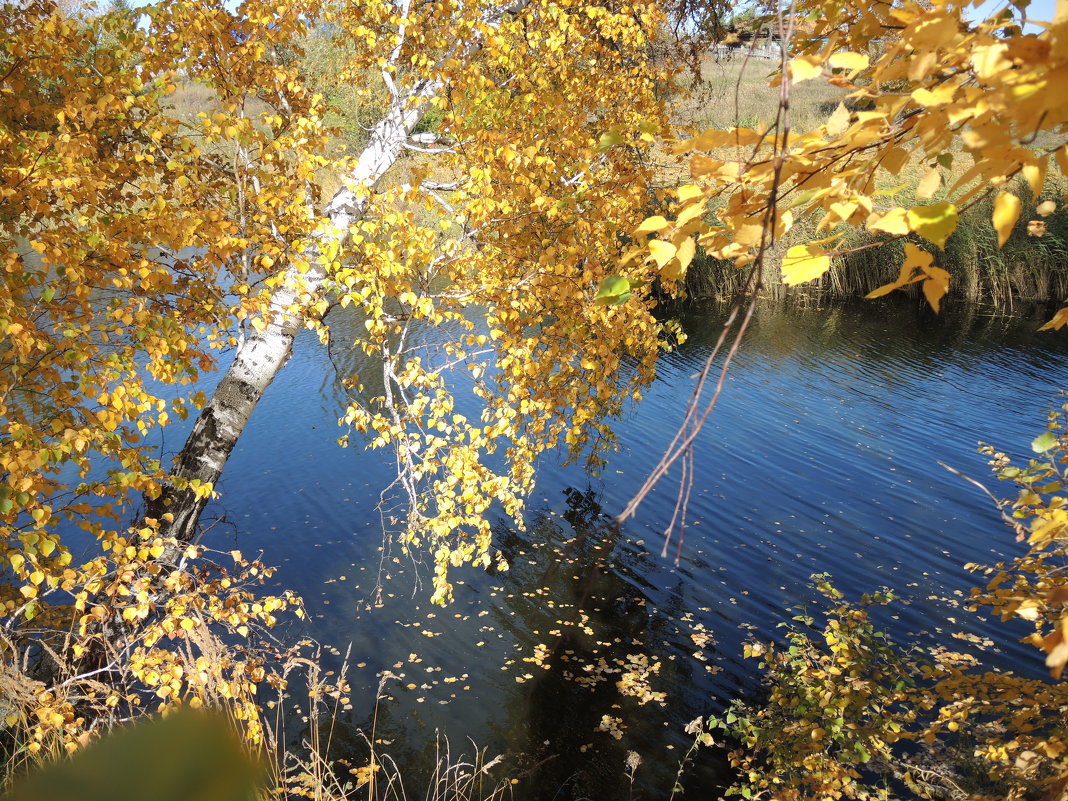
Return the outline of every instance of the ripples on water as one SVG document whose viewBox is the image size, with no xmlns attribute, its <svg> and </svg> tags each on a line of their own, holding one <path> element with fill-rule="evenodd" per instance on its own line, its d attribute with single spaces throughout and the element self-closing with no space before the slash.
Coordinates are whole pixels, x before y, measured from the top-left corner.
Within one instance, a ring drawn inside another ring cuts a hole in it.
<svg viewBox="0 0 1068 801">
<path fill-rule="evenodd" d="M 338 402 L 326 356 L 310 337 L 270 389 L 237 448 L 221 484 L 231 543 L 281 566 L 275 581 L 304 594 L 312 620 L 310 634 L 342 651 L 352 642 L 353 705 L 337 748 L 360 756 L 357 728 L 367 726 L 380 670 L 398 674 L 378 712 L 378 732 L 401 762 L 417 763 L 432 752 L 435 729 L 488 746 L 548 760 L 515 790 L 519 798 L 620 798 L 629 790 L 622 763 L 631 748 L 645 758 L 637 775 L 647 797 L 666 798 L 689 738 L 680 731 L 684 722 L 758 686 L 754 665 L 739 658 L 745 637 L 778 638 L 793 605 L 814 601 L 808 576 L 825 570 L 849 596 L 886 584 L 905 598 L 881 621 L 898 638 L 930 643 L 957 633 L 997 641 L 978 655 L 993 664 L 1039 673 L 1037 654 L 1013 642 L 1020 631 L 970 615 L 957 605 L 975 581 L 961 566 L 1013 552 L 1012 536 L 977 489 L 936 465 L 937 459 L 992 485 L 976 444 L 981 439 L 1023 459 L 1057 391 L 1068 386 L 1068 350 L 1065 333 L 1034 334 L 1040 321 L 985 317 L 974 310 L 933 319 L 929 313 L 871 304 L 851 309 L 759 310 L 718 407 L 699 439 L 696 479 L 680 566 L 659 557 L 661 533 L 674 505 L 674 475 L 662 482 L 623 531 L 608 522 L 634 493 L 676 429 L 692 382 L 720 328 L 719 312 L 686 315 L 687 343 L 661 360 L 659 380 L 618 426 L 621 446 L 599 478 L 554 463 L 541 465 L 527 533 L 497 526 L 498 545 L 510 556 L 512 571 L 495 577 L 467 571 L 452 607 L 432 608 L 426 587 L 413 589 L 414 566 L 382 554 L 378 494 L 389 481 L 388 458 L 336 447 Z M 667 693 L 666 708 L 617 695 L 614 674 L 588 688 L 564 676 L 597 677 L 598 659 L 612 669 L 640 654 L 660 663 L 650 688 Z M 595 729 L 605 715 L 622 718 L 627 727 L 622 740 Z M 697 766 L 689 780 L 707 792 L 715 781 L 715 765 Z M 526 661 L 539 643 L 551 651 L 551 671 Z M 384 580 L 384 606 L 367 605 L 377 576 Z"/>
</svg>

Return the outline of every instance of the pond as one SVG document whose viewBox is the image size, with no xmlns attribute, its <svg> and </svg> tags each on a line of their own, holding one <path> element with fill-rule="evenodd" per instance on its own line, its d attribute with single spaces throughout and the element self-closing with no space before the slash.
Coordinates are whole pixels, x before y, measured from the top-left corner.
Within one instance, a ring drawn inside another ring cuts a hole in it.
<svg viewBox="0 0 1068 801">
<path fill-rule="evenodd" d="M 761 307 L 697 447 L 695 483 L 680 563 L 660 557 L 663 530 L 671 516 L 678 478 L 672 474 L 647 498 L 636 519 L 619 529 L 610 522 L 641 484 L 680 423 L 694 375 L 721 329 L 724 309 L 683 314 L 687 343 L 661 359 L 658 380 L 616 426 L 621 446 L 598 477 L 549 460 L 541 465 L 526 532 L 498 524 L 497 543 L 511 561 L 508 573 L 457 572 L 456 601 L 445 609 L 429 605 L 428 572 L 383 544 L 379 492 L 390 482 L 387 456 L 337 447 L 339 405 L 331 362 L 316 341 L 308 337 L 266 394 L 227 467 L 212 514 L 226 517 L 210 534 L 216 546 L 257 553 L 280 568 L 273 581 L 303 594 L 310 617 L 309 627 L 282 632 L 285 638 L 308 634 L 329 647 L 324 659 L 335 669 L 348 650 L 351 703 L 335 731 L 335 755 L 367 761 L 361 732 L 374 732 L 401 766 L 424 765 L 434 757 L 438 731 L 449 737 L 454 752 L 472 750 L 468 738 L 495 753 L 519 755 L 515 798 L 668 798 L 690 738 L 684 723 L 760 687 L 755 664 L 740 657 L 746 638 L 778 639 L 794 605 L 814 602 L 809 575 L 826 571 L 849 598 L 886 584 L 903 598 L 881 621 L 898 640 L 951 642 L 992 664 L 1040 674 L 1039 654 L 1014 642 L 1021 630 L 969 614 L 960 603 L 977 578 L 963 569 L 965 562 L 990 562 L 1018 547 L 985 495 L 938 464 L 940 460 L 998 490 L 975 443 L 983 440 L 1024 459 L 1060 389 L 1068 387 L 1068 335 L 1035 332 L 1042 317 L 998 317 L 977 308 L 952 309 L 937 318 L 925 309 L 869 303 L 833 308 Z M 719 759 L 710 750 L 687 771 L 685 783 L 708 794 L 723 777 Z M 632 784 L 623 767 L 630 750 L 643 757 Z M 173 451 L 181 441 L 168 430 L 166 445 Z M 408 793 L 423 795 L 414 776 Z"/>
</svg>

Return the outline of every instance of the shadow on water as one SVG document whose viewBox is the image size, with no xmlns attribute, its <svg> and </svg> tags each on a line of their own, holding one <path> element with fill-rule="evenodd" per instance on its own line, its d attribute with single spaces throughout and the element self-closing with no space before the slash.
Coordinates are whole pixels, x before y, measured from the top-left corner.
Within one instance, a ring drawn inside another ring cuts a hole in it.
<svg viewBox="0 0 1068 801">
<path fill-rule="evenodd" d="M 508 792 L 516 801 L 611 801 L 662 797 L 675 784 L 689 739 L 675 723 L 694 699 L 684 692 L 664 692 L 664 688 L 698 687 L 706 660 L 714 658 L 714 639 L 687 608 L 679 587 L 668 593 L 663 609 L 642 587 L 650 556 L 630 542 L 604 510 L 602 497 L 593 488 L 565 487 L 560 509 L 534 512 L 525 532 L 498 525 L 495 535 L 512 568 L 505 573 L 471 580 L 468 591 L 500 600 L 477 606 L 478 629 L 455 630 L 448 636 L 468 641 L 478 636 L 483 664 L 457 657 L 455 647 L 433 655 L 422 647 L 391 667 L 378 708 L 336 726 L 332 756 L 358 766 L 369 760 L 368 740 L 373 730 L 379 748 L 403 767 L 410 787 L 422 787 L 440 754 L 441 734 L 451 732 L 452 753 L 474 751 L 471 744 L 456 739 L 479 728 L 471 713 L 490 725 L 476 741 L 489 747 L 488 757 L 505 753 L 504 772 L 520 779 Z M 471 683 L 470 709 L 450 711 L 421 670 L 460 676 Z M 721 785 L 728 772 L 720 754 L 705 750 L 688 769 L 683 782 L 706 790 Z M 696 635 L 692 648 L 679 648 L 683 631 Z M 704 648 L 702 660 L 690 659 L 698 641 Z M 494 649 L 491 640 L 516 646 Z"/>
<path fill-rule="evenodd" d="M 965 613 L 961 602 L 977 579 L 961 567 L 967 562 L 992 562 L 1018 547 L 980 492 L 937 466 L 938 459 L 987 483 L 988 467 L 974 447 L 982 439 L 1024 459 L 1056 392 L 1068 386 L 1068 335 L 1034 333 L 1043 318 L 993 316 L 977 308 L 950 307 L 941 318 L 911 307 L 869 304 L 815 309 L 762 305 L 698 447 L 694 491 L 681 564 L 660 558 L 661 537 L 676 498 L 672 475 L 651 494 L 634 521 L 619 529 L 610 522 L 640 485 L 680 423 L 690 386 L 722 326 L 722 308 L 683 314 L 688 341 L 661 359 L 659 379 L 617 426 L 621 445 L 598 477 L 545 458 L 524 532 L 498 522 L 494 537 L 512 565 L 504 574 L 458 571 L 455 603 L 444 609 L 429 606 L 425 587 L 413 593 L 416 564 L 383 550 L 377 495 L 391 478 L 383 453 L 336 448 L 342 399 L 329 355 L 308 336 L 258 408 L 227 469 L 220 508 L 237 527 L 218 547 L 237 547 L 281 566 L 273 581 L 304 595 L 310 618 L 308 633 L 337 650 L 326 658 L 334 668 L 351 642 L 352 707 L 335 728 L 335 752 L 359 765 L 370 723 L 405 769 L 416 774 L 434 760 L 437 731 L 449 735 L 455 754 L 471 738 L 490 752 L 514 755 L 516 771 L 529 771 L 514 789 L 516 799 L 667 798 L 690 739 L 682 730 L 689 720 L 722 707 L 731 696 L 757 691 L 754 666 L 739 657 L 746 638 L 777 639 L 793 605 L 814 603 L 808 576 L 826 570 L 849 596 L 888 584 L 904 599 L 880 622 L 897 638 L 925 645 L 950 639 L 992 666 L 1043 671 L 1032 650 L 1016 643 L 1017 629 Z M 721 758 L 706 750 L 685 778 L 693 791 L 713 796 L 723 778 Z M 360 354 L 345 356 L 344 368 L 367 372 L 375 365 Z M 629 750 L 642 756 L 632 789 L 624 767 Z M 376 713 L 375 700 L 382 672 L 395 674 Z M 650 698 L 622 694 L 618 685 L 643 686 Z M 382 579 L 383 606 L 368 604 Z"/>
</svg>

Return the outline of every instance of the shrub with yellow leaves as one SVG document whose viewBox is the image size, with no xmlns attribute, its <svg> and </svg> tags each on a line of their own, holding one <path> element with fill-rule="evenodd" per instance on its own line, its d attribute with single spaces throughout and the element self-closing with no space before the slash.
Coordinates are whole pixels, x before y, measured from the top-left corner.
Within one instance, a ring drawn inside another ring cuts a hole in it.
<svg viewBox="0 0 1068 801">
<path fill-rule="evenodd" d="M 1068 520 L 1065 482 L 1068 478 L 1068 402 L 1049 414 L 1047 430 L 1031 443 L 1037 457 L 1018 467 L 1003 453 L 982 445 L 998 478 L 1018 486 L 1017 497 L 998 506 L 1012 510 L 1003 516 L 1029 548 L 1026 554 L 991 567 L 967 566 L 988 575 L 986 588 L 972 590 L 971 609 L 988 609 L 1005 620 L 1017 617 L 1033 622 L 1036 630 L 1024 640 L 1042 651 L 1052 679 L 1047 681 L 984 666 L 977 657 L 937 647 L 927 652 L 895 645 L 871 622 L 870 607 L 894 599 L 887 590 L 865 597 L 856 605 L 845 602 L 826 576 L 814 576 L 818 590 L 830 601 L 821 630 L 808 613 L 795 617 L 783 646 L 752 643 L 746 656 L 759 659 L 766 680 L 766 697 L 759 703 L 736 702 L 708 728 L 722 730 L 737 744 L 730 757 L 739 774 L 730 792 L 750 799 L 887 798 L 904 788 L 924 798 L 960 797 L 1001 799 L 1062 798 L 1068 784 L 1068 687 L 1060 679 L 1068 658 L 1068 577 Z"/>
</svg>

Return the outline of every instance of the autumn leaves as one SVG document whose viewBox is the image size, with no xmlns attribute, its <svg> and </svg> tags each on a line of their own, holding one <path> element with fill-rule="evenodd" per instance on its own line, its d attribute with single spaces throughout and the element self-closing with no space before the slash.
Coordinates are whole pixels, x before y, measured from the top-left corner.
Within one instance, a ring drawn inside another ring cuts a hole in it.
<svg viewBox="0 0 1068 801">
<path fill-rule="evenodd" d="M 1046 175 L 1053 163 L 1068 174 L 1067 111 L 1055 88 L 1056 76 L 1068 76 L 1068 12 L 1061 2 L 1056 19 L 1025 35 L 1009 14 L 971 25 L 960 6 L 802 0 L 791 15 L 767 20 L 790 47 L 770 81 L 782 88 L 779 114 L 771 125 L 705 131 L 676 145 L 675 152 L 687 154 L 693 183 L 681 189 L 674 226 L 661 216 L 649 218 L 635 233 L 660 235 L 647 243 L 643 255 L 669 280 L 676 279 L 691 255 L 691 238 L 713 257 L 745 267 L 772 242 L 779 241 L 804 217 L 815 230 L 787 250 L 781 261 L 784 284 L 799 284 L 818 279 L 830 269 L 834 257 L 844 251 L 839 241 L 848 229 L 865 229 L 875 240 L 869 247 L 896 240 L 907 240 L 900 277 L 868 295 L 873 298 L 917 282 L 936 312 L 949 286 L 949 273 L 937 263 L 963 212 L 985 197 L 994 196 L 992 224 L 1002 247 L 1017 228 L 1023 207 L 1016 179 L 1035 197 L 1040 219 L 1058 206 L 1048 195 Z M 823 79 L 847 94 L 825 123 L 807 132 L 790 131 L 789 92 L 792 83 Z M 1028 221 L 1025 233 L 1040 237 L 1046 229 L 1043 219 Z M 914 204 L 895 200 L 912 183 Z M 1059 315 L 1050 325 L 1062 326 L 1065 316 Z"/>
</svg>

